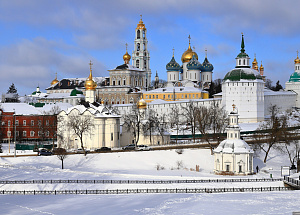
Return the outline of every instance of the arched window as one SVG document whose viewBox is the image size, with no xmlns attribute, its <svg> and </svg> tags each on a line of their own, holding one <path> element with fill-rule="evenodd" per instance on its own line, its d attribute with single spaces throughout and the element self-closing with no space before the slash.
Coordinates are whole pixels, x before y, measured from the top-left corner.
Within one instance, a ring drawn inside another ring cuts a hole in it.
<svg viewBox="0 0 300 215">
<path fill-rule="evenodd" d="M 136 60 L 136 67 L 139 68 L 139 60 Z"/>
<path fill-rule="evenodd" d="M 143 39 L 145 39 L 145 30 L 143 30 Z"/>
<path fill-rule="evenodd" d="M 141 50 L 140 49 L 140 43 L 137 43 L 137 51 Z"/>
<path fill-rule="evenodd" d="M 246 63 L 245 58 L 243 61 L 244 66 Z"/>
<path fill-rule="evenodd" d="M 140 30 L 138 30 L 137 33 L 137 39 L 140 39 Z"/>
<path fill-rule="evenodd" d="M 239 60 L 239 65 L 241 65 L 241 60 Z"/>
<path fill-rule="evenodd" d="M 148 61 L 144 60 L 144 67 L 146 70 L 147 66 L 147 62 Z"/>
</svg>

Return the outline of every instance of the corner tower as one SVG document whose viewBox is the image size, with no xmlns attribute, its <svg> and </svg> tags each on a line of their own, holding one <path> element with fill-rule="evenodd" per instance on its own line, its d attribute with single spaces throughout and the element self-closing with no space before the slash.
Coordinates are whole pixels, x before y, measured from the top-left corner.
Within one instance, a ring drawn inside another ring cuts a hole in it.
<svg viewBox="0 0 300 215">
<path fill-rule="evenodd" d="M 132 65 L 142 70 L 146 71 L 146 75 L 145 84 L 147 90 L 150 87 L 151 81 L 150 58 L 149 51 L 148 52 L 147 45 L 148 41 L 147 40 L 147 30 L 142 20 L 142 14 L 139 22 L 135 31 L 134 49 L 132 55 Z"/>
<path fill-rule="evenodd" d="M 223 80 L 222 87 L 222 104 L 227 112 L 230 112 L 232 108 L 232 104 L 236 104 L 238 108 L 239 106 L 240 121 L 244 123 L 259 122 L 264 120 L 264 83 L 261 76 L 258 71 L 250 68 L 249 63 L 249 56 L 245 52 L 244 36 L 242 35 L 241 51 L 238 55 L 236 59 L 236 67 L 230 71 L 226 74 Z"/>
</svg>

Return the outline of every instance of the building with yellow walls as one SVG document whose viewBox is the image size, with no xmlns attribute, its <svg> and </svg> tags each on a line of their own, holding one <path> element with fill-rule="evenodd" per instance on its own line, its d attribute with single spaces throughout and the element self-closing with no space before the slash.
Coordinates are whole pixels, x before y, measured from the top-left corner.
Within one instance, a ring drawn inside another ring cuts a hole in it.
<svg viewBox="0 0 300 215">
<path fill-rule="evenodd" d="M 159 88 L 154 90 L 148 91 L 144 91 L 143 94 L 143 99 L 148 103 L 153 101 L 159 99 L 167 101 L 191 100 L 194 99 L 208 99 L 210 94 L 206 91 L 205 91 L 200 88 L 192 87 L 185 87 L 181 86 L 183 87 L 173 87 Z"/>
</svg>

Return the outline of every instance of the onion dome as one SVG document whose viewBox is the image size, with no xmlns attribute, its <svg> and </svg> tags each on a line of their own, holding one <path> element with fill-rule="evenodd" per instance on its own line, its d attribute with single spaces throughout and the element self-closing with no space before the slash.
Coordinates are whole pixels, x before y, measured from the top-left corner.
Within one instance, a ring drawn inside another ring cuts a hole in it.
<svg viewBox="0 0 300 215">
<path fill-rule="evenodd" d="M 171 60 L 166 66 L 167 71 L 180 71 L 180 66 L 176 61 L 174 57 L 174 53 Z"/>
<path fill-rule="evenodd" d="M 189 45 L 189 46 L 187 50 L 183 53 L 181 60 L 183 63 L 188 62 L 192 59 L 193 55 L 195 55 L 195 56 L 198 61 L 198 57 L 197 53 L 192 50 L 190 44 Z"/>
<path fill-rule="evenodd" d="M 262 60 L 261 62 L 260 71 L 260 75 L 263 76 L 264 70 L 264 68 L 262 64 Z"/>
<path fill-rule="evenodd" d="M 146 109 L 147 107 L 147 103 L 146 102 L 142 97 L 141 95 L 141 99 L 138 101 L 137 105 L 138 109 Z"/>
<path fill-rule="evenodd" d="M 298 50 L 297 53 L 297 58 L 294 60 L 295 64 L 299 64 L 300 62 L 300 60 L 298 56 Z"/>
<path fill-rule="evenodd" d="M 187 69 L 190 70 L 201 70 L 202 68 L 202 67 L 201 63 L 197 60 L 195 55 L 194 54 L 192 58 L 187 65 Z"/>
<path fill-rule="evenodd" d="M 77 96 L 78 94 L 82 94 L 83 96 L 83 92 L 79 90 L 75 89 L 73 89 L 70 94 L 70 96 Z"/>
<path fill-rule="evenodd" d="M 129 62 L 131 58 L 130 54 L 129 56 L 127 49 L 126 52 L 123 56 L 123 59 L 125 64 L 129 64 Z"/>
<path fill-rule="evenodd" d="M 56 72 L 55 78 L 51 83 L 51 85 L 53 85 L 59 82 L 57 79 L 57 74 Z"/>
<path fill-rule="evenodd" d="M 202 62 L 202 67 L 201 71 L 204 72 L 209 72 L 213 71 L 214 68 L 212 64 L 208 61 L 207 56 L 206 56 L 203 63 Z"/>
<path fill-rule="evenodd" d="M 142 20 L 142 16 L 141 14 L 141 18 L 138 24 L 137 23 L 137 28 L 135 29 L 139 29 L 146 30 L 145 25 Z"/>
<path fill-rule="evenodd" d="M 258 71 L 258 63 L 256 59 L 256 56 L 255 56 L 253 61 L 252 64 L 252 69 L 254 69 Z"/>
<path fill-rule="evenodd" d="M 289 82 L 300 82 L 300 74 L 298 72 L 294 72 L 290 77 Z"/>
<path fill-rule="evenodd" d="M 90 60 L 90 74 L 88 78 L 85 83 L 85 86 L 86 90 L 95 90 L 97 86 L 96 82 L 93 81 L 92 73 L 92 69 L 91 66 L 93 65 Z"/>
<path fill-rule="evenodd" d="M 190 44 L 190 38 L 191 38 L 189 35 L 189 46 L 187 50 L 183 53 L 181 60 L 183 63 L 188 62 L 192 59 L 193 55 L 195 55 L 195 56 L 198 61 L 198 57 L 197 53 L 192 50 Z"/>
<path fill-rule="evenodd" d="M 262 80 L 262 78 L 261 76 L 257 71 L 250 68 L 235 68 L 227 73 L 224 78 L 224 82 L 226 80 L 235 81 L 239 81 L 243 79 L 246 80 L 254 80 L 258 79 Z"/>
</svg>

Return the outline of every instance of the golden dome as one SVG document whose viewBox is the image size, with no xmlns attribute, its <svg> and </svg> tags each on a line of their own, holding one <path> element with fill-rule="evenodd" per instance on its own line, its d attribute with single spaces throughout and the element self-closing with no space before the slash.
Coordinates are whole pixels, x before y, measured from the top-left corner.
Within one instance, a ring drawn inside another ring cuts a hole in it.
<svg viewBox="0 0 300 215">
<path fill-rule="evenodd" d="M 57 79 L 57 74 L 56 72 L 55 78 L 51 83 L 51 85 L 53 85 L 59 82 Z"/>
<path fill-rule="evenodd" d="M 195 56 L 198 61 L 198 56 L 196 52 L 194 52 L 191 48 L 190 44 L 189 42 L 189 46 L 188 48 L 183 54 L 181 60 L 183 63 L 188 62 L 192 59 L 193 55 L 195 55 Z"/>
<path fill-rule="evenodd" d="M 86 90 L 95 90 L 97 86 L 96 82 L 93 81 L 92 73 L 92 69 L 91 66 L 93 65 L 90 60 L 90 74 L 85 83 L 85 86 Z"/>
<path fill-rule="evenodd" d="M 299 64 L 300 62 L 300 60 L 298 56 L 298 50 L 297 53 L 297 58 L 294 60 L 295 64 Z"/>
<path fill-rule="evenodd" d="M 262 64 L 262 61 L 261 64 L 260 69 L 261 71 L 265 69 L 264 68 Z"/>
<path fill-rule="evenodd" d="M 141 99 L 138 101 L 137 105 L 138 109 L 146 109 L 147 107 L 147 103 L 146 102 L 142 97 L 141 95 Z"/>
<path fill-rule="evenodd" d="M 142 20 L 142 16 L 141 14 L 141 18 L 138 24 L 137 23 L 137 28 L 135 29 L 139 29 L 146 30 L 145 25 Z"/>
<path fill-rule="evenodd" d="M 127 42 L 126 44 L 126 52 L 123 56 L 123 59 L 125 64 L 129 64 L 129 62 L 131 58 L 132 57 L 128 54 L 127 47 Z"/>
</svg>

